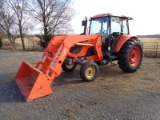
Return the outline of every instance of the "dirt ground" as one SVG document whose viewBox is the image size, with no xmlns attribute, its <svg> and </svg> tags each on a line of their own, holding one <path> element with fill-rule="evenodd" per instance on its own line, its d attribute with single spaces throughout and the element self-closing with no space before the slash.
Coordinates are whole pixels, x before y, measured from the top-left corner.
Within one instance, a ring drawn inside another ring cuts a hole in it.
<svg viewBox="0 0 160 120">
<path fill-rule="evenodd" d="M 0 120 L 88 120 L 130 120 L 160 120 L 160 58 L 144 58 L 141 67 L 137 72 L 130 74 L 123 73 L 117 66 L 112 66 L 108 65 L 100 67 L 100 71 L 99 76 L 95 81 L 91 82 L 83 82 L 79 75 L 79 66 L 76 70 L 69 74 L 63 72 L 60 77 L 56 78 L 52 85 L 53 93 L 49 96 L 38 99 L 31 102 L 25 102 L 23 97 L 20 92 L 14 80 L 15 75 L 22 61 L 25 60 L 33 65 L 40 59 L 42 52 L 15 52 L 0 50 Z"/>
</svg>

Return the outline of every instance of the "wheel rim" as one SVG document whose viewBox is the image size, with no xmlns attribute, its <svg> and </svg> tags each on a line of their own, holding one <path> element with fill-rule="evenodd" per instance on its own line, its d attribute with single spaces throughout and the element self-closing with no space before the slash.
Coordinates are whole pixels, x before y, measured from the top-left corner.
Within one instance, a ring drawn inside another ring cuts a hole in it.
<svg viewBox="0 0 160 120">
<path fill-rule="evenodd" d="M 139 62 L 140 61 L 141 53 L 140 49 L 137 45 L 136 47 L 134 47 L 130 53 L 130 57 L 129 60 L 130 58 L 130 63 L 132 66 L 136 66 Z"/>
<path fill-rule="evenodd" d="M 94 66 L 90 66 L 86 69 L 85 74 L 88 79 L 89 79 L 93 78 L 96 72 L 96 70 Z"/>
</svg>

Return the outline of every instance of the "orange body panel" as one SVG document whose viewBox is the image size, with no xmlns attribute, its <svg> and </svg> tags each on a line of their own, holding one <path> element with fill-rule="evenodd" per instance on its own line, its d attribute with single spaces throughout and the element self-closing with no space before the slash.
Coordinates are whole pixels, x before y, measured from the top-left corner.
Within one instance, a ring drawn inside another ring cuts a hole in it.
<svg viewBox="0 0 160 120">
<path fill-rule="evenodd" d="M 92 47 L 96 50 L 97 55 L 88 56 L 87 59 L 90 60 L 99 61 L 103 59 L 103 57 L 101 45 L 102 45 L 101 40 L 101 36 L 97 34 L 98 35 L 89 35 L 61 36 L 56 37 L 52 39 L 43 54 L 42 57 L 41 61 L 37 62 L 36 66 L 34 67 L 25 62 L 23 62 L 19 69 L 15 78 L 16 82 L 20 89 L 26 100 L 27 101 L 31 101 L 38 98 L 48 95 L 52 93 L 52 90 L 50 86 L 55 77 L 59 76 L 60 75 L 62 71 L 62 67 L 61 67 L 64 61 L 67 56 L 71 56 L 75 59 L 72 61 L 75 61 L 78 57 L 85 56 L 86 53 L 89 48 Z M 77 45 L 82 46 L 82 50 L 77 54 L 70 53 L 70 48 L 74 46 Z"/>
<path fill-rule="evenodd" d="M 119 40 L 116 46 L 115 51 L 116 52 L 118 52 L 126 41 L 131 38 L 137 38 L 137 36 L 126 35 L 122 35 Z"/>
</svg>

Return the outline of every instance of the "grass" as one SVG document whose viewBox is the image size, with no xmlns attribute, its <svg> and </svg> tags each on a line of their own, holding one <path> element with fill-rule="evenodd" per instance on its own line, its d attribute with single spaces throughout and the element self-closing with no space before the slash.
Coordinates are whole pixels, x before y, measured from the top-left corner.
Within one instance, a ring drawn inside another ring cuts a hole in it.
<svg viewBox="0 0 160 120">
<path fill-rule="evenodd" d="M 160 42 L 160 38 L 140 38 L 142 37 L 139 38 L 142 43 L 149 42 Z"/>
<path fill-rule="evenodd" d="M 143 43 L 144 55 L 150 57 L 160 57 L 160 38 L 139 38 L 139 40 Z"/>
</svg>

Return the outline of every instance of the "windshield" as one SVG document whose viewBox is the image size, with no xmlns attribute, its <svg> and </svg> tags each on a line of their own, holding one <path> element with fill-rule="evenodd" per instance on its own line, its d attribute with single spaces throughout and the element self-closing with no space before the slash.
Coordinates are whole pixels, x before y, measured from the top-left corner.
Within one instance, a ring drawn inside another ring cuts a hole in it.
<svg viewBox="0 0 160 120">
<path fill-rule="evenodd" d="M 109 17 L 104 17 L 106 18 L 100 18 L 92 19 L 90 27 L 90 34 L 97 34 L 98 33 L 102 35 L 103 36 L 107 36 L 109 33 Z"/>
</svg>

